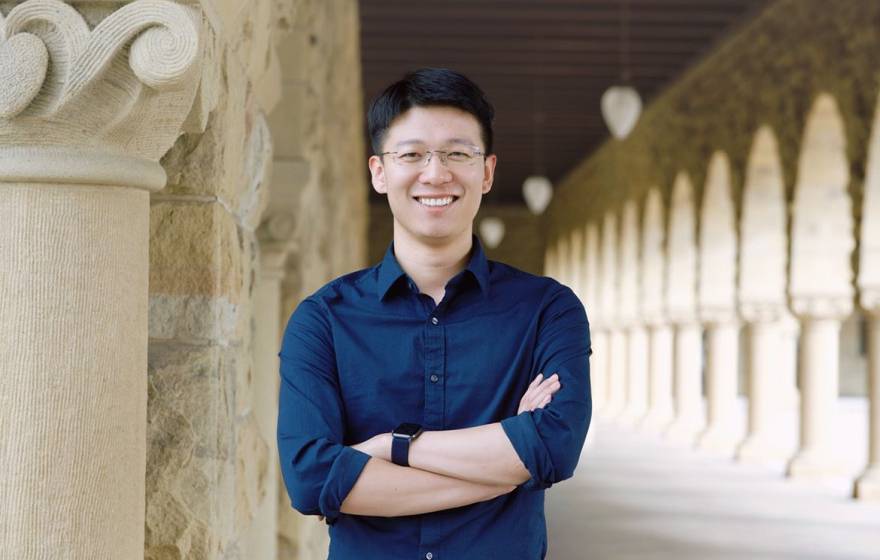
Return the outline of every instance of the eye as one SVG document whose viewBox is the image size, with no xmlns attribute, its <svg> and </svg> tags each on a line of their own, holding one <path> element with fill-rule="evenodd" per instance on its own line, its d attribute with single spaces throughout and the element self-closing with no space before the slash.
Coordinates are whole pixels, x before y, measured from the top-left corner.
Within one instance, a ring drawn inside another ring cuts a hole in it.
<svg viewBox="0 0 880 560">
<path fill-rule="evenodd" d="M 461 151 L 452 151 L 448 153 L 448 158 L 453 161 L 462 162 L 469 161 L 473 157 L 471 154 Z"/>
<path fill-rule="evenodd" d="M 420 161 L 424 158 L 424 154 L 420 152 L 414 151 L 409 151 L 397 154 L 398 159 L 404 162 L 411 163 Z"/>
</svg>

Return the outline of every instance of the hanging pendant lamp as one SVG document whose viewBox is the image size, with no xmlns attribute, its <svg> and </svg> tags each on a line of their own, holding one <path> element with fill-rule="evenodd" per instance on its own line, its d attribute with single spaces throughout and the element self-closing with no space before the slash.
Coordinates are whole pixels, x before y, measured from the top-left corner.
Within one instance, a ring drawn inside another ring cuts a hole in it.
<svg viewBox="0 0 880 560">
<path fill-rule="evenodd" d="M 626 84 L 630 81 L 629 56 L 629 10 L 628 1 L 624 0 L 621 4 L 620 19 L 620 58 L 621 84 L 612 86 L 603 93 L 600 104 L 603 117 L 613 137 L 619 140 L 625 139 L 633 129 L 638 121 L 642 108 L 641 99 L 636 89 Z"/>
<path fill-rule="evenodd" d="M 479 226 L 480 237 L 488 249 L 493 249 L 499 246 L 505 235 L 505 227 L 504 223 L 500 218 L 494 217 L 486 217 L 481 220 Z"/>
</svg>

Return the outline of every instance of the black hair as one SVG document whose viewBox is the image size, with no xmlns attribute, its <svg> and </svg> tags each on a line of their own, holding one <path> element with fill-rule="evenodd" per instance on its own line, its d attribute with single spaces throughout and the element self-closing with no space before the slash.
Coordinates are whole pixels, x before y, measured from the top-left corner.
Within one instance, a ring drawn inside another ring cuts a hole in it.
<svg viewBox="0 0 880 560">
<path fill-rule="evenodd" d="M 446 68 L 423 68 L 408 73 L 400 80 L 387 87 L 370 105 L 367 117 L 368 130 L 373 151 L 376 155 L 380 154 L 385 135 L 393 120 L 413 107 L 440 106 L 454 107 L 473 115 L 479 123 L 486 153 L 492 154 L 493 137 L 492 122 L 495 110 L 481 89 L 472 81 L 461 73 Z"/>
</svg>

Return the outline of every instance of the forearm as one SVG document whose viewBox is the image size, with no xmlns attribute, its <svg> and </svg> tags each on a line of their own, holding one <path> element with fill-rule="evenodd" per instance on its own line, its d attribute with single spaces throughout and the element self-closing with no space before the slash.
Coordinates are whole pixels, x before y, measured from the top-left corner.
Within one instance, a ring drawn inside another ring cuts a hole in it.
<svg viewBox="0 0 880 560">
<path fill-rule="evenodd" d="M 423 433 L 411 443 L 408 459 L 410 466 L 433 473 L 481 484 L 512 485 L 516 486 L 528 480 L 530 476 L 502 428 L 500 422 L 463 429 L 443 431 L 427 431 Z"/>
<path fill-rule="evenodd" d="M 342 504 L 340 510 L 347 514 L 386 517 L 394 517 L 420 514 L 449 509 L 489 500 L 515 490 L 513 485 L 480 484 L 417 469 L 399 466 L 373 456 L 367 463 L 354 486 Z"/>
</svg>

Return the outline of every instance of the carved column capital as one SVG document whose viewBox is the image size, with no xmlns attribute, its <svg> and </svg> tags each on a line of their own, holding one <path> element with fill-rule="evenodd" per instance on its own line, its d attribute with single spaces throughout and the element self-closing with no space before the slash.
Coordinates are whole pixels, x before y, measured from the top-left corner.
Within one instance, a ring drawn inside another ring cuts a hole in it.
<svg viewBox="0 0 880 560">
<path fill-rule="evenodd" d="M 860 303 L 863 310 L 869 315 L 873 317 L 880 317 L 880 286 L 875 286 L 873 287 L 862 287 L 861 292 Z"/>
<path fill-rule="evenodd" d="M 260 243 L 262 267 L 264 274 L 271 274 L 283 278 L 285 265 L 289 254 L 294 253 L 298 250 L 298 245 L 294 237 L 296 226 L 296 220 L 293 214 L 282 211 L 274 211 L 267 215 L 257 231 L 257 237 Z"/>
<path fill-rule="evenodd" d="M 192 106 L 198 83 L 198 62 L 200 58 L 200 15 L 195 9 L 166 0 L 136 0 L 116 10 L 91 29 L 78 10 L 59 0 L 25 0 L 0 17 L 0 181 L 125 185 L 157 191 L 165 185 L 165 174 L 157 160 L 173 145 Z"/>
<path fill-rule="evenodd" d="M 792 297 L 792 312 L 799 317 L 809 319 L 829 319 L 842 320 L 852 313 L 853 307 L 853 302 L 851 297 L 828 297 L 824 298 L 796 297 Z"/>
</svg>

